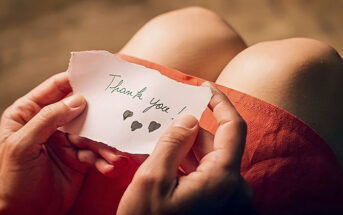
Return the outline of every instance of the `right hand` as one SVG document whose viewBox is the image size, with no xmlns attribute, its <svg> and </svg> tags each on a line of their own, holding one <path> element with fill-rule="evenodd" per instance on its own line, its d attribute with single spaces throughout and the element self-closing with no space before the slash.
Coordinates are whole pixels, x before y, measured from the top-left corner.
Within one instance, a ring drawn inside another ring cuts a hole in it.
<svg viewBox="0 0 343 215">
<path fill-rule="evenodd" d="M 162 136 L 156 146 L 153 152 L 139 168 L 120 202 L 117 214 L 124 215 L 155 214 L 240 214 L 251 213 L 251 194 L 250 189 L 240 174 L 241 158 L 244 150 L 246 133 L 246 124 L 225 95 L 212 86 L 213 96 L 209 104 L 219 125 L 214 137 L 203 129 L 198 135 L 199 127 L 198 121 L 192 115 L 185 115 L 176 120 Z M 178 177 L 178 169 L 181 163 L 189 153 L 192 147 L 199 164 L 195 169 L 185 176 Z"/>
</svg>

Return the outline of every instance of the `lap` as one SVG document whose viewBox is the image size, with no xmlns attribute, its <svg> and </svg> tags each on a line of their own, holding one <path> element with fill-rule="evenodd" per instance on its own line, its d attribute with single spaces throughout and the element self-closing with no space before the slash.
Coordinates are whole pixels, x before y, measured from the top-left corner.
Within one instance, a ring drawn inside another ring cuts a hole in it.
<svg viewBox="0 0 343 215">
<path fill-rule="evenodd" d="M 343 93 L 343 89 L 340 84 L 343 77 L 342 59 L 334 49 L 323 43 L 315 40 L 298 38 L 260 43 L 247 48 L 240 36 L 234 31 L 232 27 L 211 11 L 196 7 L 191 7 L 185 9 L 177 10 L 158 16 L 146 24 L 122 49 L 121 53 L 151 61 L 169 67 L 178 69 L 182 72 L 218 83 L 258 98 L 282 108 L 293 114 L 307 123 L 325 139 L 339 156 L 343 159 L 342 137 L 338 136 L 342 127 L 340 122 L 343 117 L 343 104 L 341 100 Z"/>
<path fill-rule="evenodd" d="M 265 42 L 254 45 L 239 53 L 225 68 L 217 79 L 217 83 L 237 90 L 253 96 L 282 108 L 293 114 L 307 123 L 325 139 L 341 160 L 343 157 L 342 137 L 340 135 L 342 127 L 341 122 L 343 118 L 343 101 L 339 98 L 343 98 L 343 88 L 340 83 L 343 77 L 343 63 L 341 58 L 335 50 L 329 46 L 321 42 L 315 40 L 302 38 L 294 38 L 285 40 Z"/>
</svg>

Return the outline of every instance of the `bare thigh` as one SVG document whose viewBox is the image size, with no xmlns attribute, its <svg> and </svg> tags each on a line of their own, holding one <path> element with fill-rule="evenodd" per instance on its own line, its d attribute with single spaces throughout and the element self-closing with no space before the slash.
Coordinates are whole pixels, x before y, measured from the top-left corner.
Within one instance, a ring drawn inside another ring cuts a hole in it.
<svg viewBox="0 0 343 215">
<path fill-rule="evenodd" d="M 126 45 L 122 48 L 121 53 L 133 56 L 160 64 L 169 67 L 174 68 L 191 75 L 203 78 L 207 80 L 215 81 L 228 62 L 238 53 L 247 47 L 239 35 L 235 32 L 231 26 L 215 13 L 206 9 L 198 7 L 190 7 L 173 11 L 160 15 L 151 20 L 140 29 Z"/>
<path fill-rule="evenodd" d="M 156 17 L 143 26 L 123 48 L 120 52 L 129 55 L 148 60 L 168 67 L 175 68 L 185 73 L 206 79 L 251 95 L 278 106 L 292 113 L 307 123 L 319 133 L 330 145 L 339 157 L 343 159 L 343 151 L 341 143 L 343 139 L 341 132 L 342 126 L 340 122 L 342 118 L 342 88 L 340 83 L 342 79 L 342 60 L 335 50 L 325 44 L 314 40 L 297 38 L 279 41 L 263 42 L 247 48 L 243 40 L 232 27 L 216 14 L 211 11 L 197 7 L 191 7 L 166 13 Z"/>
<path fill-rule="evenodd" d="M 217 83 L 237 90 L 256 97 L 282 108 L 297 116 L 308 124 L 322 136 L 328 143 L 342 162 L 343 160 L 343 137 L 342 133 L 343 105 L 343 89 L 342 85 L 343 75 L 343 61 L 337 52 L 331 47 L 321 42 L 315 40 L 302 38 L 293 38 L 284 40 L 265 42 L 259 43 L 248 48 L 237 55 L 225 68 L 217 79 Z"/>
</svg>

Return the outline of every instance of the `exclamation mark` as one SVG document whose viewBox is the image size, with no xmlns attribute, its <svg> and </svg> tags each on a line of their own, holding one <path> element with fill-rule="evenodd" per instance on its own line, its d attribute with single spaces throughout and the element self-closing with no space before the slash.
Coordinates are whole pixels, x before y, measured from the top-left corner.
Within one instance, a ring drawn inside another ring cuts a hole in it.
<svg viewBox="0 0 343 215">
<path fill-rule="evenodd" d="M 188 106 L 184 106 L 181 111 L 178 112 L 178 115 L 183 112 L 186 108 Z M 171 119 L 174 120 L 174 118 Z"/>
</svg>

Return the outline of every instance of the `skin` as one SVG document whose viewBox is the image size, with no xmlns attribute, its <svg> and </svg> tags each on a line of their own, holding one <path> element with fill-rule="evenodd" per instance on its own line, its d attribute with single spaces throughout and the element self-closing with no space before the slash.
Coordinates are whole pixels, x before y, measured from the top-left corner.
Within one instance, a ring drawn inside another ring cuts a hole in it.
<svg viewBox="0 0 343 215">
<path fill-rule="evenodd" d="M 192 115 L 185 115 L 175 121 L 160 138 L 154 151 L 140 167 L 137 171 L 132 182 L 125 192 L 120 202 L 118 210 L 118 214 L 132 215 L 143 214 L 226 214 L 230 213 L 235 214 L 239 211 L 241 213 L 248 213 L 250 209 L 247 186 L 240 174 L 240 164 L 242 155 L 244 150 L 246 130 L 246 124 L 224 94 L 212 87 L 213 96 L 210 102 L 209 106 L 219 124 L 218 130 L 214 136 L 208 134 L 205 138 L 196 139 L 200 131 L 198 122 Z M 200 164 L 189 175 L 178 176 L 177 171 L 181 162 L 192 148 Z"/>
<path fill-rule="evenodd" d="M 85 99 L 78 95 L 64 98 L 72 91 L 66 73 L 61 73 L 52 77 L 18 100 L 4 112 L 1 120 L 0 131 L 0 214 L 65 214 L 70 210 L 79 194 L 90 166 L 94 167 L 101 173 L 110 177 L 120 177 L 118 169 L 129 162 L 127 157 L 106 145 L 75 136 L 69 136 L 56 129 L 66 124 L 83 112 L 86 105 Z M 198 121 L 191 115 L 182 116 L 173 123 L 160 139 L 152 155 L 141 165 L 119 204 L 118 214 L 199 214 L 211 211 L 217 214 L 250 210 L 251 193 L 249 188 L 240 175 L 240 164 L 245 144 L 246 124 L 223 93 L 212 86 L 213 96 L 209 106 L 213 111 L 220 126 L 214 136 L 199 128 Z M 136 160 L 143 161 L 147 156 L 134 156 Z"/>
<path fill-rule="evenodd" d="M 187 7 L 159 15 L 144 25 L 122 49 L 121 53 L 143 59 L 169 67 L 177 69 L 184 73 L 209 80 L 229 88 L 237 90 L 282 108 L 298 117 L 305 122 L 319 134 L 329 145 L 343 167 L 343 135 L 342 131 L 343 103 L 340 99 L 343 95 L 343 89 L 341 82 L 343 75 L 343 60 L 335 49 L 321 41 L 305 38 L 293 38 L 281 40 L 261 42 L 247 47 L 240 35 L 222 18 L 217 14 L 207 9 L 199 7 Z"/>
<path fill-rule="evenodd" d="M 121 53 L 134 56 L 177 69 L 188 74 L 204 78 L 246 93 L 283 108 L 305 121 L 324 137 L 340 159 L 342 159 L 341 128 L 342 111 L 341 102 L 336 99 L 341 97 L 343 91 L 340 82 L 342 74 L 342 60 L 335 50 L 323 43 L 314 40 L 299 38 L 261 43 L 248 48 L 234 29 L 216 14 L 203 8 L 192 7 L 162 14 L 146 24 L 122 49 Z M 81 113 L 85 106 L 85 102 L 80 96 L 73 99 L 81 101 L 79 106 L 71 108 L 63 98 L 72 91 L 64 72 L 43 84 L 16 102 L 4 113 L 0 127 L 0 211 L 4 214 L 62 214 L 68 211 L 82 189 L 82 185 L 89 166 L 93 166 L 101 173 L 112 178 L 117 178 L 130 160 L 118 151 L 103 144 L 75 136 L 67 136 L 55 130 Z M 249 208 L 251 193 L 239 174 L 239 164 L 244 145 L 245 125 L 226 97 L 214 88 L 214 95 L 210 105 L 221 127 L 214 136 L 201 129 L 195 119 L 190 116 L 184 116 L 174 123 L 161 138 L 154 152 L 138 170 L 120 202 L 118 214 L 202 214 L 242 212 L 242 208 Z M 147 156 L 132 156 L 138 162 L 143 162 Z M 229 207 L 222 207 L 221 201 L 227 202 Z M 131 175 L 136 170 L 129 170 Z M 194 125 L 189 128 L 186 124 Z"/>
<path fill-rule="evenodd" d="M 73 146 L 65 134 L 56 130 L 82 113 L 86 105 L 85 99 L 78 95 L 63 99 L 72 91 L 66 73 L 61 73 L 49 79 L 18 100 L 3 113 L 0 126 L 0 214 L 65 214 L 73 204 L 80 190 L 88 168 L 88 163 L 100 163 L 100 168 L 103 160 L 97 158 L 91 150 L 79 149 Z M 121 160 L 119 155 L 117 161 Z"/>
<path fill-rule="evenodd" d="M 228 62 L 236 55 L 247 47 L 243 40 L 229 24 L 215 13 L 209 10 L 199 7 L 189 7 L 162 14 L 154 18 L 144 25 L 128 42 L 120 51 L 121 53 L 133 56 L 176 69 L 185 73 L 199 77 L 209 81 L 215 81 Z"/>
<path fill-rule="evenodd" d="M 241 158 L 244 150 L 246 133 L 246 124 L 225 95 L 220 91 L 208 83 L 203 84 L 211 87 L 213 94 L 209 107 L 213 112 L 219 124 L 219 128 L 214 136 L 208 132 L 200 128 L 197 120 L 192 115 L 183 115 L 174 122 L 160 138 L 153 152 L 146 160 L 146 156 L 130 155 L 137 161 L 144 161 L 135 174 L 132 181 L 123 196 L 119 204 L 117 214 L 219 214 L 235 213 L 249 214 L 253 210 L 251 205 L 252 191 L 240 174 L 240 168 Z M 75 136 L 69 138 L 75 146 L 82 148 L 90 148 L 95 154 L 101 149 L 103 158 L 107 161 L 107 165 L 111 165 L 111 149 L 100 143 L 96 143 L 88 139 Z M 113 178 L 119 177 L 118 168 L 96 168 L 103 174 Z"/>
<path fill-rule="evenodd" d="M 253 45 L 241 52 L 234 58 L 230 62 L 221 73 L 216 82 L 222 85 L 245 93 L 258 98 L 282 108 L 295 115 L 305 122 L 321 136 L 331 148 L 343 167 L 343 146 L 342 142 L 343 138 L 342 132 L 343 106 L 343 101 L 337 98 L 343 98 L 343 89 L 341 83 L 343 76 L 343 61 L 339 54 L 333 48 L 322 42 L 316 40 L 305 38 L 293 38 L 289 39 L 263 42 Z"/>
</svg>

